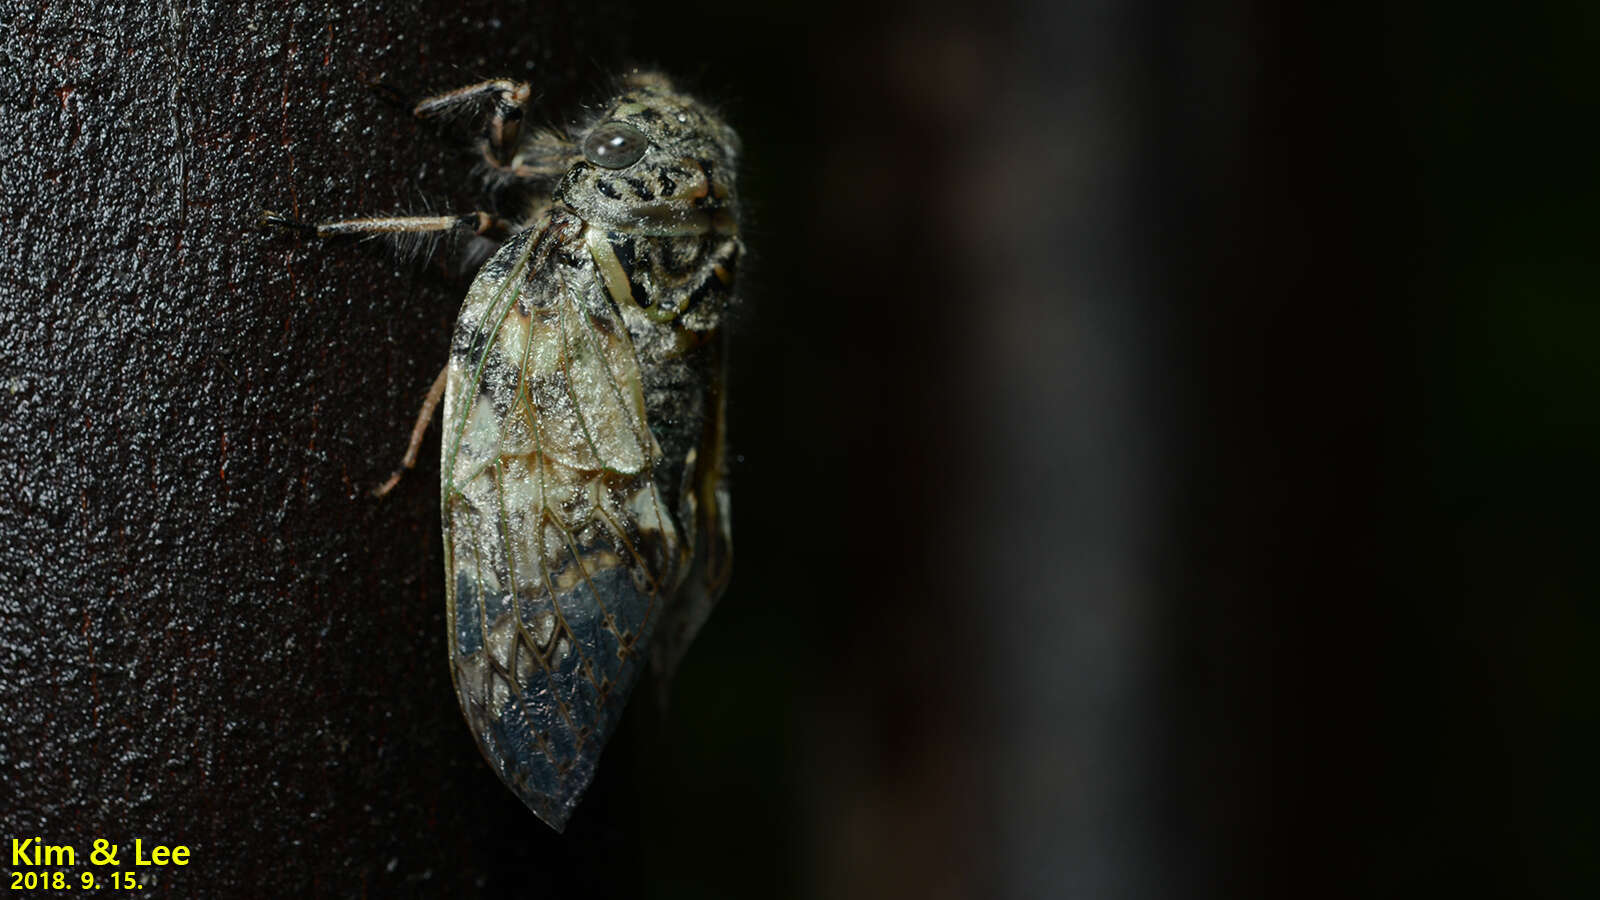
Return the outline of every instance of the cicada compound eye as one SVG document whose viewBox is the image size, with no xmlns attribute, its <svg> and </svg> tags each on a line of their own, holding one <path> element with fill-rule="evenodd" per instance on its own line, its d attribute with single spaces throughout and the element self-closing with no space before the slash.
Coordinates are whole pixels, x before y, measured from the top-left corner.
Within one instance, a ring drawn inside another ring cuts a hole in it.
<svg viewBox="0 0 1600 900">
<path fill-rule="evenodd" d="M 620 169 L 633 165 L 643 156 L 650 142 L 640 131 L 625 123 L 613 121 L 596 126 L 583 140 L 582 149 L 584 156 L 590 163 L 609 169 Z"/>
</svg>

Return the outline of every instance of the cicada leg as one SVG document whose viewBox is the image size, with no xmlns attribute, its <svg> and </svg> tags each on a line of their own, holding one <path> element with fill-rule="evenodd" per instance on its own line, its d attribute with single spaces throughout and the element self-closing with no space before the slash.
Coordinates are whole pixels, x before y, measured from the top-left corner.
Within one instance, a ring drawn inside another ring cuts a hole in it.
<svg viewBox="0 0 1600 900">
<path fill-rule="evenodd" d="M 423 437 L 435 414 L 446 387 L 448 370 L 448 364 L 439 373 L 425 398 L 411 433 L 408 446 L 400 465 L 386 481 L 371 491 L 372 497 L 381 498 L 391 491 L 403 477 L 404 473 L 414 467 Z"/>
<path fill-rule="evenodd" d="M 528 82 L 516 82 L 506 79 L 491 79 L 423 99 L 414 107 L 414 114 L 420 118 L 427 119 L 447 114 L 462 107 L 486 103 L 491 104 L 491 113 L 486 136 L 486 155 L 490 162 L 501 168 L 509 168 L 520 139 L 522 122 L 531 92 Z"/>
<path fill-rule="evenodd" d="M 266 228 L 278 228 L 323 238 L 349 234 L 420 233 L 467 231 L 492 237 L 508 235 L 515 230 L 512 223 L 486 212 L 477 211 L 461 215 L 433 216 L 389 216 L 354 218 L 311 223 L 300 221 L 270 210 L 263 210 L 258 217 L 258 226 Z"/>
</svg>

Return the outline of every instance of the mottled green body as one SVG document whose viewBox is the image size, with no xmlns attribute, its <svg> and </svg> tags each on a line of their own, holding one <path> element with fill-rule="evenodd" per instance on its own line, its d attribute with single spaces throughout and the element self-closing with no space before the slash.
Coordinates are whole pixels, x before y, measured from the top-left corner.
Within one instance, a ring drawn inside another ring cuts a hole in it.
<svg viewBox="0 0 1600 900">
<path fill-rule="evenodd" d="M 531 134 L 509 164 L 507 177 L 536 180 L 525 172 L 560 172 L 526 228 L 515 235 L 485 264 L 467 294 L 453 339 L 445 392 L 441 491 L 452 673 L 465 717 L 487 759 L 507 784 L 545 821 L 560 830 L 593 774 L 595 764 L 647 659 L 662 679 L 668 677 L 726 585 L 731 557 L 723 455 L 723 313 L 730 303 L 740 253 L 734 183 L 737 143 L 731 131 L 696 101 L 677 93 L 658 75 L 635 76 L 599 123 L 648 140 L 640 156 L 627 166 L 593 164 L 562 138 Z"/>
</svg>

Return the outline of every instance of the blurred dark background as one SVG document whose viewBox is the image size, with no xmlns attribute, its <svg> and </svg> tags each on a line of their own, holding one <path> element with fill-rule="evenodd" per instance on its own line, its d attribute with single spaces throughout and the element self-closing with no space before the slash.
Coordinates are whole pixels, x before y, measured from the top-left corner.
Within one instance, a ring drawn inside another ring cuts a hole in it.
<svg viewBox="0 0 1600 900">
<path fill-rule="evenodd" d="M 1267 2 L 687 3 L 179 3 L 159 8 L 111 0 L 90 10 L 24 1 L 0 11 L 0 400 L 0 838 L 190 844 L 191 866 L 141 877 L 173 895 L 987 897 L 1586 896 L 1600 886 L 1589 766 L 1596 752 L 1596 407 L 1595 149 L 1582 135 L 1596 108 L 1599 14 L 1579 4 L 1415 4 L 1294 11 Z M 375 243 L 315 247 L 250 229 L 261 206 L 308 216 L 475 208 L 465 134 L 422 126 L 362 86 L 377 79 L 411 96 L 502 73 L 530 78 L 552 119 L 574 117 L 627 62 L 657 64 L 724 108 L 745 139 L 748 267 L 732 362 L 736 580 L 681 671 L 668 716 L 635 702 L 565 836 L 536 823 L 484 767 L 459 717 L 445 668 L 434 454 L 382 504 L 363 494 L 393 467 L 470 277 L 444 259 L 399 262 Z"/>
</svg>

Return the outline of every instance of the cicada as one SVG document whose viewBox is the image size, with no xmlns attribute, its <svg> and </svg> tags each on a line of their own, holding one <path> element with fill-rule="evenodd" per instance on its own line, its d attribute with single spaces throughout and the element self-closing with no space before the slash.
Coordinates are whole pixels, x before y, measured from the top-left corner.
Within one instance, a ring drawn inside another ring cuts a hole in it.
<svg viewBox="0 0 1600 900">
<path fill-rule="evenodd" d="M 491 107 L 481 149 L 491 188 L 515 187 L 526 208 L 461 215 L 348 219 L 308 224 L 265 212 L 263 222 L 319 235 L 464 230 L 507 238 L 476 274 L 460 311 L 446 365 L 425 402 L 402 468 L 410 468 L 433 411 L 443 397 L 441 492 L 449 661 L 461 709 L 484 757 L 507 786 L 548 825 L 563 830 L 644 667 L 665 683 L 722 593 L 730 575 L 731 544 L 725 460 L 724 329 L 742 251 L 736 187 L 738 137 L 710 107 L 679 91 L 662 74 L 635 72 L 593 120 L 568 131 L 522 129 L 530 92 L 525 83 L 488 81 L 422 101 L 415 112 L 426 117 L 476 103 Z"/>
</svg>

